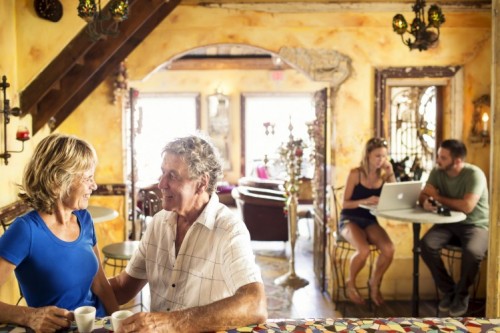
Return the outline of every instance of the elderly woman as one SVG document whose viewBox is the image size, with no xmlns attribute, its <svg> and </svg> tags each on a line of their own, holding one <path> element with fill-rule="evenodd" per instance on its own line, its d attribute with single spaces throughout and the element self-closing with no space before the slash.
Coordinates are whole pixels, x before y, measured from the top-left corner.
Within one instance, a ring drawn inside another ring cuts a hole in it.
<svg viewBox="0 0 500 333">
<path fill-rule="evenodd" d="M 54 134 L 43 139 L 37 146 L 25 170 L 20 198 L 33 209 L 25 215 L 18 217 L 0 239 L 0 285 L 4 283 L 9 275 L 14 271 L 28 306 L 15 306 L 0 302 L 0 323 L 10 322 L 29 327 L 38 332 L 53 332 L 64 327 L 68 327 L 73 316 L 70 311 L 80 306 L 91 305 L 96 307 L 98 316 L 103 316 L 118 309 L 116 300 L 101 265 L 92 218 L 87 210 L 90 195 L 97 187 L 93 177 L 97 161 L 95 151 L 91 145 L 73 136 Z"/>
<path fill-rule="evenodd" d="M 189 332 L 216 331 L 263 322 L 267 319 L 266 301 L 262 279 L 252 251 L 249 233 L 244 223 L 224 205 L 220 203 L 215 190 L 216 184 L 222 173 L 221 163 L 214 146 L 200 136 L 189 136 L 174 140 L 166 145 L 163 151 L 162 174 L 158 186 L 162 193 L 162 204 L 164 209 L 156 214 L 147 229 L 136 252 L 124 272 L 110 281 L 120 304 L 134 297 L 148 282 L 151 290 L 151 313 L 138 313 L 126 319 L 120 332 Z"/>
</svg>

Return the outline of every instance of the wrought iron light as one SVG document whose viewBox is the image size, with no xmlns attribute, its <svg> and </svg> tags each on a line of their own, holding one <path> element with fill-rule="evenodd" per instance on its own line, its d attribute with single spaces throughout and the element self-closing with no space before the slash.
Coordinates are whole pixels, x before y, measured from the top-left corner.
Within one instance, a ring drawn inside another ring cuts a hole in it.
<svg viewBox="0 0 500 333">
<path fill-rule="evenodd" d="M 79 0 L 78 11 L 78 16 L 80 17 L 88 23 L 86 28 L 89 35 L 92 40 L 96 41 L 102 38 L 104 39 L 108 36 L 116 37 L 120 31 L 118 29 L 119 23 L 127 19 L 129 10 L 128 0 L 111 0 L 103 12 L 101 8 L 101 0 Z"/>
<path fill-rule="evenodd" d="M 7 98 L 6 93 L 7 88 L 10 86 L 5 75 L 3 75 L 0 85 L 0 88 L 3 92 L 3 110 L 0 110 L 0 112 L 3 116 L 3 132 L 4 136 L 3 145 L 3 151 L 0 155 L 0 159 L 4 159 L 5 166 L 8 165 L 8 159 L 12 156 L 11 153 L 20 153 L 24 151 L 24 142 L 30 139 L 30 134 L 28 129 L 24 126 L 19 126 L 16 135 L 16 139 L 22 142 L 22 148 L 19 150 L 8 150 L 7 141 L 8 137 L 7 132 L 7 126 L 10 122 L 10 117 L 13 116 L 20 117 L 24 115 L 19 107 L 10 108 L 10 102 Z"/>
<path fill-rule="evenodd" d="M 425 50 L 434 45 L 438 41 L 440 33 L 440 26 L 445 22 L 445 18 L 440 7 L 436 5 L 432 5 L 429 9 L 428 14 L 428 24 L 426 24 L 424 14 L 425 0 L 416 0 L 415 4 L 412 6 L 412 10 L 415 14 L 415 18 L 411 24 L 410 29 L 408 29 L 408 23 L 402 14 L 398 14 L 394 16 L 392 23 L 393 28 L 396 33 L 400 35 L 402 40 L 405 45 L 409 46 L 410 50 L 417 49 L 420 51 Z M 414 38 L 413 42 L 410 38 L 405 40 L 404 35 L 406 33 L 410 33 Z"/>
</svg>

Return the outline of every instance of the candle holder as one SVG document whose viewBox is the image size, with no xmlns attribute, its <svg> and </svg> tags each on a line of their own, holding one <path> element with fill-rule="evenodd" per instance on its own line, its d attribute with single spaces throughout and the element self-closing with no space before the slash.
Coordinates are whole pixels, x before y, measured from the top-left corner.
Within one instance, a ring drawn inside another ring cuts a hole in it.
<svg viewBox="0 0 500 333">
<path fill-rule="evenodd" d="M 15 116 L 19 117 L 22 116 L 22 112 L 20 108 L 16 107 L 10 109 L 10 101 L 6 97 L 6 89 L 11 86 L 7 81 L 6 75 L 4 75 L 1 82 L 0 87 L 3 91 L 3 108 L 2 112 L 4 121 L 4 147 L 3 152 L 0 156 L 0 158 L 3 158 L 5 165 L 8 165 L 8 160 L 11 156 L 11 153 L 19 153 L 24 151 L 24 142 L 30 139 L 29 129 L 25 126 L 20 126 L 16 134 L 16 139 L 22 142 L 21 150 L 9 151 L 7 148 L 7 126 L 10 122 L 10 116 Z"/>
<path fill-rule="evenodd" d="M 302 140 L 294 140 L 292 132 L 293 128 L 290 120 L 289 128 L 290 134 L 288 143 L 281 148 L 281 156 L 285 163 L 287 168 L 288 177 L 285 183 L 285 193 L 286 197 L 285 210 L 288 220 L 288 230 L 291 250 L 289 264 L 289 271 L 285 274 L 275 279 L 274 283 L 281 286 L 290 287 L 294 289 L 299 289 L 308 285 L 309 281 L 297 275 L 295 271 L 295 247 L 297 235 L 298 217 L 297 213 L 298 201 L 298 195 L 300 183 L 301 169 L 303 153 L 305 146 Z"/>
<path fill-rule="evenodd" d="M 490 143 L 489 121 L 490 119 L 489 115 L 490 101 L 490 95 L 483 95 L 474 101 L 474 109 L 470 133 L 469 138 L 469 142 L 474 143 L 481 143 L 483 147 Z"/>
</svg>

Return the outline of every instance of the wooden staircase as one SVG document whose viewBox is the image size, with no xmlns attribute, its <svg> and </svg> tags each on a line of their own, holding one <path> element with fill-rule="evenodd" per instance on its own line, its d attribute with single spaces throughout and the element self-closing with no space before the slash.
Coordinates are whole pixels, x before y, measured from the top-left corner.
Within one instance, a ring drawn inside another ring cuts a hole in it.
<svg viewBox="0 0 500 333">
<path fill-rule="evenodd" d="M 129 18 L 120 24 L 120 32 L 118 36 L 92 41 L 84 27 L 61 52 L 20 94 L 20 107 L 25 113 L 29 112 L 33 119 L 33 133 L 35 133 L 51 120 L 51 130 L 60 125 L 97 86 L 117 69 L 119 65 L 152 30 L 169 15 L 181 0 L 129 0 Z M 107 10 L 108 5 L 102 10 Z"/>
</svg>

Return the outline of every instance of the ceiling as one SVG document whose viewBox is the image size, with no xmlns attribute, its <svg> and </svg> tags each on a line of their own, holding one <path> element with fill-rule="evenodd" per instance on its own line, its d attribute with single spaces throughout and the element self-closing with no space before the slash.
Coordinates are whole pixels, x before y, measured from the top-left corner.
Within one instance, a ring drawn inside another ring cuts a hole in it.
<svg viewBox="0 0 500 333">
<path fill-rule="evenodd" d="M 349 1 L 345 0 L 289 0 L 285 1 L 271 0 L 181 0 L 181 5 L 209 7 L 210 8 L 220 8 L 272 12 L 311 12 L 334 11 L 360 11 L 360 12 L 392 10 L 410 10 L 411 6 L 415 1 L 409 0 L 396 0 L 392 1 L 382 0 L 353 0 Z M 476 9 L 479 10 L 491 9 L 492 0 L 437 0 L 433 1 L 429 1 L 429 4 L 437 4 L 447 11 L 455 11 Z"/>
</svg>

